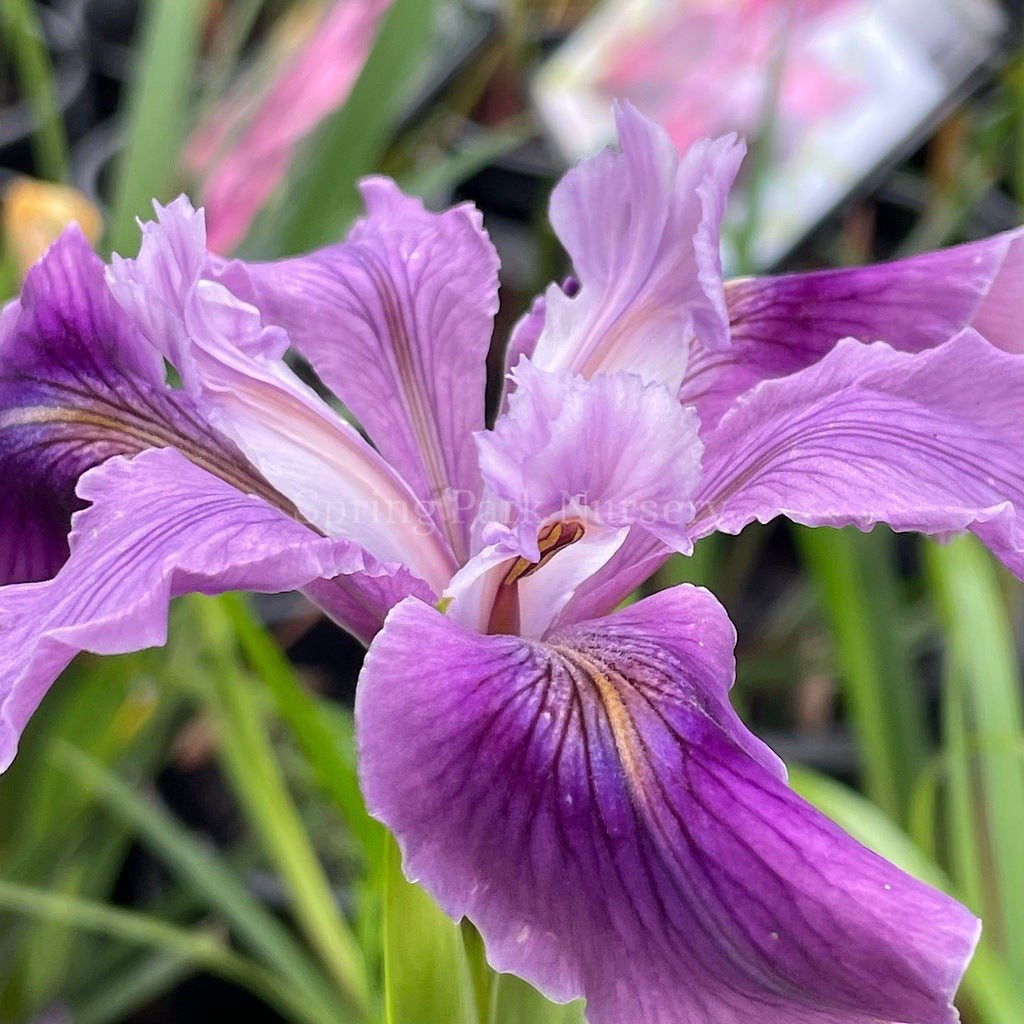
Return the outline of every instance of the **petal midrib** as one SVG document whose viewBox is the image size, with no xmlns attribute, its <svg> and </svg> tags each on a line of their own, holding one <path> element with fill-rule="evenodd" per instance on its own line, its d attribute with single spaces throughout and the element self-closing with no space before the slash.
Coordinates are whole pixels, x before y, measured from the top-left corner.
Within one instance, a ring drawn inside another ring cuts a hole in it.
<svg viewBox="0 0 1024 1024">
<path fill-rule="evenodd" d="M 157 424 L 120 410 L 117 418 L 102 413 L 60 406 L 39 405 L 10 410 L 0 415 L 0 430 L 28 426 L 67 425 L 71 424 L 95 428 L 102 439 L 121 438 L 132 443 L 120 454 L 133 455 L 150 448 L 174 448 L 198 467 L 205 470 L 241 492 L 261 498 L 302 524 L 322 533 L 305 519 L 291 501 L 274 488 L 250 465 L 233 464 L 213 447 L 205 448 L 186 436 L 162 429 Z"/>
<path fill-rule="evenodd" d="M 392 344 L 391 349 L 405 407 L 417 441 L 430 494 L 440 507 L 440 514 L 435 517 L 449 545 L 461 564 L 468 554 L 462 532 L 457 527 L 449 496 L 450 483 L 436 421 L 419 384 L 421 376 L 415 365 L 414 347 L 411 343 L 404 318 L 397 307 L 395 294 L 388 284 L 387 278 L 372 256 L 355 247 L 354 253 L 378 294 Z"/>
</svg>

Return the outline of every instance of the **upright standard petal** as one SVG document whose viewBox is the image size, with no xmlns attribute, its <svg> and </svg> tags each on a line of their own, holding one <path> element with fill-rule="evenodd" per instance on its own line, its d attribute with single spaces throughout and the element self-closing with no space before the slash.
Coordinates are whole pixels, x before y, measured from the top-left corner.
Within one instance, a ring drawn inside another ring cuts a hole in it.
<svg viewBox="0 0 1024 1024">
<path fill-rule="evenodd" d="M 127 313 L 181 372 L 184 388 L 218 430 L 232 439 L 262 474 L 295 504 L 306 519 L 327 534 L 352 539 L 380 559 L 406 564 L 438 593 L 456 567 L 455 558 L 430 515 L 403 478 L 348 424 L 343 422 L 281 359 L 290 341 L 285 331 L 264 321 L 261 311 L 238 292 L 250 287 L 244 267 L 211 259 L 206 252 L 202 217 L 182 198 L 167 208 L 156 206 L 158 221 L 143 226 L 143 244 L 137 260 L 115 259 L 107 274 L 111 289 Z"/>
<path fill-rule="evenodd" d="M 348 542 L 325 538 L 259 498 L 245 494 L 188 461 L 179 451 L 167 449 L 145 451 L 130 459 L 114 458 L 86 474 L 79 483 L 79 497 L 92 505 L 75 515 L 68 559 L 53 580 L 0 587 L 0 771 L 7 767 L 14 755 L 20 733 L 52 682 L 79 650 L 113 655 L 166 642 L 167 605 L 171 597 L 190 592 L 213 594 L 235 589 L 276 592 L 305 586 L 314 581 L 364 571 L 364 553 Z"/>
<path fill-rule="evenodd" d="M 885 344 L 864 345 L 853 339 L 843 340 L 818 364 L 789 377 L 763 382 L 740 399 L 715 429 L 705 435 L 706 454 L 693 531 L 694 539 L 715 530 L 734 533 L 753 520 L 765 522 L 780 514 L 813 527 L 855 525 L 864 530 L 880 522 L 898 529 L 940 534 L 967 529 L 979 536 L 1018 576 L 1024 576 L 1024 532 L 1018 511 L 1024 507 L 1024 421 L 1020 414 L 1024 382 L 1024 358 L 998 350 L 970 329 L 938 348 L 918 354 L 897 352 Z"/>
<path fill-rule="evenodd" d="M 283 325 L 296 346 L 357 418 L 388 461 L 399 470 L 430 509 L 460 559 L 468 555 L 468 523 L 480 489 L 471 433 L 483 428 L 486 361 L 497 300 L 498 259 L 475 209 L 463 204 L 438 215 L 425 210 L 420 200 L 404 196 L 392 182 L 376 177 L 361 183 L 368 216 L 354 227 L 346 242 L 299 258 L 249 267 L 259 306 L 268 322 Z"/>
<path fill-rule="evenodd" d="M 729 343 L 728 319 L 722 285 L 718 233 L 726 197 L 745 151 L 733 136 L 695 144 L 681 160 L 667 134 L 628 104 L 615 108 L 621 152 L 604 151 L 570 171 L 551 194 L 551 222 L 571 257 L 581 288 L 571 297 L 554 284 L 547 289 L 545 326 L 529 356 L 538 366 L 550 370 L 567 369 L 587 377 L 599 373 L 632 372 L 675 389 L 682 383 L 691 338 L 695 335 L 706 348 L 716 351 Z"/>
<path fill-rule="evenodd" d="M 762 380 L 786 375 L 807 367 L 825 355 L 841 338 L 854 337 L 863 342 L 884 341 L 899 350 L 920 351 L 940 345 L 970 325 L 997 347 L 1014 352 L 1024 351 L 1024 228 L 973 243 L 876 266 L 730 281 L 725 287 L 733 343 L 727 350 L 711 351 L 696 341 L 680 399 L 698 406 L 705 429 L 718 420 L 736 397 Z"/>
<path fill-rule="evenodd" d="M 720 605 L 704 590 L 680 586 L 601 620 L 570 627 L 545 643 L 471 634 L 415 599 L 396 607 L 369 651 L 357 695 L 357 734 L 367 806 L 397 834 L 407 875 L 421 882 L 451 916 L 468 916 L 482 932 L 492 965 L 528 979 L 557 1001 L 586 996 L 591 1024 L 746 1024 L 755 1019 L 780 1024 L 953 1024 L 958 1017 L 949 1004 L 978 936 L 978 922 L 961 905 L 907 876 L 848 837 L 788 789 L 779 760 L 743 727 L 728 703 L 734 633 Z"/>
</svg>

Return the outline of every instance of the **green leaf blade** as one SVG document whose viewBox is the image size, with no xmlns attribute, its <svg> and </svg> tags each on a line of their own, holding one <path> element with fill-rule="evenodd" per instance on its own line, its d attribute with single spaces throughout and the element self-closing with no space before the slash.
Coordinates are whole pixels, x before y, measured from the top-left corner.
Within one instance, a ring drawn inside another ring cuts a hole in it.
<svg viewBox="0 0 1024 1024">
<path fill-rule="evenodd" d="M 137 250 L 139 237 L 134 218 L 150 216 L 152 198 L 168 200 L 176 182 L 178 161 L 186 131 L 191 88 L 198 56 L 200 36 L 206 8 L 205 0 L 152 0 L 145 8 L 137 72 L 128 100 L 128 115 L 125 144 L 116 168 L 113 207 L 107 240 L 109 249 L 129 256 Z"/>
</svg>

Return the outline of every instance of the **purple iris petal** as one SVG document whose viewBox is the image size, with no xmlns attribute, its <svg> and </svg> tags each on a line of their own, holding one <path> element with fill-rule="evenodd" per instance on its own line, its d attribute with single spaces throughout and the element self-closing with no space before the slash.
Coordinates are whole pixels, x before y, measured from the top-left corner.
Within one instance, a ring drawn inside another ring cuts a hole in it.
<svg viewBox="0 0 1024 1024">
<path fill-rule="evenodd" d="M 436 600 L 436 596 L 427 584 L 400 565 L 381 562 L 363 550 L 357 563 L 354 546 L 352 567 L 334 578 L 315 580 L 301 589 L 324 612 L 350 634 L 367 646 L 381 629 L 389 611 L 406 597 L 413 596 L 428 603 Z"/>
<path fill-rule="evenodd" d="M 680 397 L 685 403 L 697 405 L 705 428 L 717 421 L 736 397 L 760 381 L 793 373 L 819 360 L 844 336 L 867 342 L 882 340 L 901 350 L 921 351 L 941 344 L 969 325 L 998 347 L 1010 351 L 1024 351 L 1024 228 L 984 240 L 883 265 L 731 281 L 725 287 L 732 337 L 730 349 L 714 352 L 696 342 Z"/>
<path fill-rule="evenodd" d="M 252 464 L 321 531 L 358 542 L 380 559 L 405 564 L 439 592 L 456 567 L 454 556 L 433 522 L 430 508 L 424 508 L 405 480 L 347 423 L 343 421 L 281 360 L 290 338 L 280 327 L 268 326 L 260 310 L 214 277 L 246 280 L 244 268 L 208 256 L 202 219 L 183 198 L 165 208 L 157 206 L 158 222 L 146 224 L 138 260 L 115 259 L 106 276 L 114 295 L 155 346 L 179 368 L 185 389 L 220 432 L 232 438 Z"/>
<path fill-rule="evenodd" d="M 733 137 L 695 144 L 681 160 L 667 133 L 627 104 L 615 108 L 621 152 L 604 151 L 572 169 L 552 192 L 551 222 L 572 259 L 581 289 L 571 298 L 554 284 L 546 292 L 546 321 L 530 356 L 536 364 L 546 369 L 568 369 L 588 377 L 596 373 L 631 372 L 676 389 L 683 379 L 690 340 L 694 335 L 710 350 L 729 344 L 728 320 L 721 277 L 718 232 L 727 194 L 745 150 Z"/>
<path fill-rule="evenodd" d="M 978 936 L 978 921 L 951 899 L 915 881 L 853 841 L 787 789 L 779 760 L 743 727 L 728 703 L 734 634 L 724 611 L 706 591 L 680 586 L 598 621 L 573 626 L 542 643 L 469 633 L 419 601 L 405 601 L 394 610 L 369 651 L 357 698 L 357 733 L 367 805 L 397 834 L 408 874 L 426 886 L 452 916 L 468 916 L 482 932 L 492 965 L 527 978 L 556 1000 L 586 996 L 592 1024 L 747 1024 L 754 1019 L 780 1024 L 952 1024 L 958 1017 L 949 1003 Z"/>
<path fill-rule="evenodd" d="M 701 445 L 695 413 L 679 405 L 672 391 L 659 384 L 646 384 L 631 374 L 599 375 L 589 381 L 568 372 L 546 373 L 524 358 L 511 375 L 516 385 L 506 414 L 500 417 L 493 430 L 477 435 L 482 476 L 496 495 L 510 504 L 515 517 L 515 532 L 523 557 L 538 561 L 537 530 L 552 517 L 579 516 L 591 524 L 614 528 L 636 525 L 675 548 L 690 550 L 688 527 L 693 507 L 689 500 L 700 478 Z"/>
<path fill-rule="evenodd" d="M 150 448 L 174 448 L 197 466 L 244 494 L 259 496 L 298 525 L 303 516 L 290 499 L 275 489 L 230 440 L 211 427 L 191 396 L 164 384 L 164 360 L 114 300 L 104 280 L 104 267 L 76 228 L 71 228 L 28 275 L 21 299 L 6 306 L 0 320 L 0 466 L 14 483 L 0 498 L 0 585 L 52 578 L 66 561 L 72 513 L 86 504 L 76 487 L 83 473 L 117 455 L 134 456 Z M 380 627 L 389 608 L 410 593 L 429 600 L 433 591 L 398 563 L 385 563 L 364 551 L 352 556 L 352 574 L 343 580 L 318 582 L 311 590 L 329 613 L 367 642 Z M 154 294 L 149 311 L 160 314 L 159 297 Z M 229 310 L 235 324 L 242 320 Z"/>
<path fill-rule="evenodd" d="M 1020 414 L 1024 382 L 1024 359 L 997 349 L 970 329 L 938 348 L 918 354 L 897 352 L 881 342 L 869 346 L 847 338 L 816 365 L 784 379 L 763 382 L 740 399 L 714 430 L 706 434 L 705 475 L 698 493 L 694 537 L 718 530 L 734 533 L 753 520 L 764 522 L 780 514 L 809 525 L 869 527 L 883 521 L 898 530 L 915 530 L 932 534 L 963 530 L 975 532 L 1017 575 L 1024 575 L 1024 535 L 1017 512 L 1024 504 L 1024 421 Z"/>
<path fill-rule="evenodd" d="M 483 427 L 486 360 L 497 301 L 497 256 L 473 207 L 464 204 L 437 215 L 426 211 L 419 200 L 404 196 L 392 182 L 378 178 L 361 183 L 368 216 L 356 225 L 345 242 L 296 259 L 248 267 L 267 322 L 284 325 L 297 348 L 358 419 L 384 455 L 409 481 L 417 495 L 432 508 L 460 558 L 468 555 L 468 522 L 480 485 L 471 433 Z"/>
<path fill-rule="evenodd" d="M 29 376 L 37 361 L 44 368 L 58 366 L 67 373 L 95 373 L 100 366 L 116 363 L 121 375 L 156 385 L 164 384 L 163 359 L 122 313 L 103 283 L 104 267 L 77 224 L 71 224 L 28 273 L 20 297 L 11 306 L 19 311 L 6 313 L 3 322 L 13 335 L 5 344 L 5 360 L 11 360 Z"/>
<path fill-rule="evenodd" d="M 0 584 L 50 578 L 65 560 L 71 515 L 82 503 L 74 492 L 79 477 L 88 469 L 117 454 L 133 454 L 150 447 L 179 447 L 206 468 L 241 487 L 270 496 L 271 489 L 231 444 L 208 428 L 187 396 L 170 390 L 163 381 L 163 360 L 123 315 L 105 286 L 102 264 L 75 226 L 67 231 L 27 276 L 21 299 L 6 309 L 0 333 L 0 468 L 17 486 L 8 487 L 0 501 Z"/>
<path fill-rule="evenodd" d="M 115 458 L 90 471 L 79 481 L 78 495 L 92 505 L 75 515 L 68 560 L 52 580 L 0 588 L 0 770 L 7 767 L 14 755 L 19 733 L 56 676 L 80 649 L 102 654 L 121 653 L 165 642 L 168 600 L 189 591 L 210 594 L 239 589 L 275 592 L 304 586 L 312 581 L 362 570 L 364 554 L 352 543 L 323 537 L 256 496 L 245 494 L 195 465 L 174 449 L 150 450 L 128 459 Z"/>
</svg>

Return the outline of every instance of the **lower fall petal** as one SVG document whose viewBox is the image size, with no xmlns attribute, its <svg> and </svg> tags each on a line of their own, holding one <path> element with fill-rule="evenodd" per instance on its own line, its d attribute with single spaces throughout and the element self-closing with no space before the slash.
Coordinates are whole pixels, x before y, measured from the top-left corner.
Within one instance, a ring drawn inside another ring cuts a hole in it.
<svg viewBox="0 0 1024 1024">
<path fill-rule="evenodd" d="M 761 381 L 793 373 L 821 359 L 841 338 L 854 337 L 863 342 L 884 341 L 899 350 L 916 351 L 937 347 L 970 325 L 999 349 L 1018 352 L 1024 347 L 1024 228 L 979 241 L 886 264 L 730 281 L 725 286 L 732 343 L 727 350 L 717 352 L 695 342 L 680 398 L 698 407 L 705 428 L 718 421 L 735 398 Z"/>
<path fill-rule="evenodd" d="M 704 476 L 696 500 L 694 539 L 716 530 L 733 533 L 754 520 L 765 522 L 780 514 L 810 526 L 856 526 L 864 530 L 883 522 L 898 530 L 940 534 L 968 530 L 979 536 L 1017 576 L 1024 576 L 1024 531 L 1018 515 L 1024 504 L 1024 423 L 1020 415 L 1020 398 L 1024 391 L 1024 357 L 998 350 L 970 329 L 939 347 L 922 353 L 898 352 L 884 344 L 865 345 L 847 338 L 815 365 L 788 377 L 763 382 L 744 396 L 705 438 Z"/>
<path fill-rule="evenodd" d="M 93 504 L 75 515 L 68 559 L 53 580 L 0 587 L 0 771 L 14 756 L 20 732 L 53 681 L 78 651 L 115 654 L 164 643 L 169 599 L 188 592 L 215 594 L 229 590 L 284 591 L 343 574 L 361 572 L 365 564 L 362 550 L 347 542 L 325 538 L 258 498 L 241 492 L 189 462 L 177 450 L 147 450 L 131 459 L 114 458 L 86 474 L 79 483 L 79 497 Z"/>
<path fill-rule="evenodd" d="M 0 585 L 51 578 L 67 557 L 67 537 L 72 513 L 83 505 L 74 492 L 79 478 L 87 470 L 116 455 L 132 455 L 151 447 L 178 447 L 194 461 L 238 487 L 286 503 L 227 440 L 208 427 L 189 398 L 165 385 L 163 359 L 121 312 L 104 283 L 103 265 L 76 227 L 69 228 L 29 273 L 21 297 L 7 306 L 0 321 L 0 471 L 11 483 L 0 497 Z"/>
<path fill-rule="evenodd" d="M 605 618 L 572 627 L 543 643 L 470 633 L 415 599 L 397 606 L 371 647 L 357 695 L 357 736 L 367 805 L 398 837 L 407 874 L 422 883 L 452 916 L 467 916 L 481 929 L 493 967 L 521 975 L 557 1001 L 585 996 L 590 1024 L 858 1024 L 954 1024 L 951 999 L 978 937 L 978 921 L 956 902 L 910 878 L 845 835 L 787 788 L 780 761 L 743 727 L 728 703 L 734 634 L 722 607 L 704 590 L 678 586 Z"/>
</svg>

